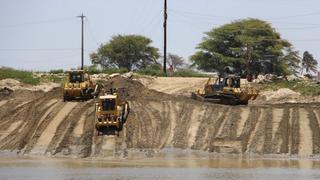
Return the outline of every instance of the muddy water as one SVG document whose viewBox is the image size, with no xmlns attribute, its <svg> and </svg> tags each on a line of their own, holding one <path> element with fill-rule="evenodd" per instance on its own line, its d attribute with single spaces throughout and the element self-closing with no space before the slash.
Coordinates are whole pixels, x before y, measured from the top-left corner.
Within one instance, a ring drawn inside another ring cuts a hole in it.
<svg viewBox="0 0 320 180">
<path fill-rule="evenodd" d="M 4 156 L 0 157 L 0 179 L 56 179 L 125 179 L 282 179 L 286 180 L 301 179 L 320 179 L 320 161 L 311 160 L 266 159 L 239 158 L 225 157 L 203 156 L 191 153 L 190 155 L 176 156 L 161 156 L 150 158 L 120 159 L 60 159 L 23 157 L 23 158 Z"/>
</svg>

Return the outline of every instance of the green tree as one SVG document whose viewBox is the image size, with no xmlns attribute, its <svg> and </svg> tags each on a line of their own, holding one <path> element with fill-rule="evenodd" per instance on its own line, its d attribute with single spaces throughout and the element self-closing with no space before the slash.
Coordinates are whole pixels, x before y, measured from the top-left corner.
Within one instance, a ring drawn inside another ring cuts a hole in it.
<svg viewBox="0 0 320 180">
<path fill-rule="evenodd" d="M 184 57 L 177 56 L 179 55 L 169 53 L 168 56 L 168 60 L 169 64 L 173 66 L 174 69 L 176 69 L 183 66 L 185 64 L 183 58 Z"/>
<path fill-rule="evenodd" d="M 304 69 L 305 69 L 307 74 L 308 73 L 311 71 L 315 73 L 316 71 L 317 73 L 317 64 L 318 64 L 317 60 L 315 60 L 312 54 L 311 54 L 307 51 L 306 50 L 303 54 L 302 63 L 302 72 L 301 72 L 302 74 Z"/>
<path fill-rule="evenodd" d="M 239 20 L 222 26 L 205 33 L 206 35 L 201 43 L 197 47 L 199 50 L 191 57 L 191 61 L 200 69 L 207 71 L 223 71 L 224 67 L 229 66 L 235 69 L 236 73 L 245 74 L 246 72 L 251 73 L 280 73 L 284 71 L 286 67 L 283 64 L 282 59 L 280 62 L 279 58 L 283 56 L 283 52 L 284 48 L 292 47 L 288 41 L 281 39 L 280 34 L 268 23 L 264 21 L 256 19 L 245 19 L 243 20 Z"/>
<path fill-rule="evenodd" d="M 105 68 L 115 67 L 118 68 L 125 68 L 129 71 L 136 69 L 144 69 L 153 64 L 157 63 L 156 61 L 159 57 L 158 49 L 151 46 L 152 40 L 143 36 L 137 35 L 118 35 L 113 37 L 109 42 L 100 46 L 97 51 L 91 54 L 90 58 L 93 64 L 98 64 Z"/>
<path fill-rule="evenodd" d="M 283 57 L 281 59 L 284 64 L 285 67 L 281 69 L 287 70 L 286 71 L 282 73 L 286 75 L 289 74 L 294 74 L 294 75 L 298 74 L 298 70 L 302 67 L 300 67 L 301 61 L 301 57 L 299 55 L 299 51 L 295 51 L 292 47 L 288 47 L 290 48 L 285 48 L 285 53 Z"/>
</svg>

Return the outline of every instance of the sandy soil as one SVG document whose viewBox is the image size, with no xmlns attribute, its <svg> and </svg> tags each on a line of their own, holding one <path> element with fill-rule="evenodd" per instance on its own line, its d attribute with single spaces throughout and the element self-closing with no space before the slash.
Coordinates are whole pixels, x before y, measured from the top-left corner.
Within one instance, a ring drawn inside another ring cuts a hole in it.
<svg viewBox="0 0 320 180">
<path fill-rule="evenodd" d="M 269 105 L 229 106 L 198 102 L 184 96 L 179 96 L 189 92 L 204 81 L 200 79 L 185 79 L 183 84 L 176 78 L 180 85 L 169 85 L 174 81 L 170 78 L 160 78 L 154 85 L 150 84 L 146 87 L 140 82 L 118 77 L 105 82 L 105 87 L 124 87 L 129 91 L 126 98 L 129 102 L 131 110 L 123 129 L 118 136 L 97 136 L 94 126 L 94 101 L 90 100 L 86 102 L 61 102 L 62 90 L 57 88 L 47 92 L 15 91 L 3 100 L 9 100 L 0 107 L 0 131 L 2 135 L 0 139 L 0 150 L 17 151 L 20 155 L 38 154 L 36 155 L 79 157 L 130 157 L 132 151 L 138 151 L 149 157 L 159 150 L 166 148 L 191 149 L 220 153 L 243 154 L 255 154 L 266 155 L 271 154 L 294 155 L 306 157 L 320 154 L 320 143 L 319 110 L 320 104 L 291 104 Z M 159 92 L 153 89 L 161 89 L 165 92 Z M 181 83 L 186 87 L 190 88 L 180 88 Z"/>
<path fill-rule="evenodd" d="M 150 81 L 145 81 L 149 83 L 144 84 L 149 88 L 157 91 L 164 92 L 169 94 L 190 96 L 191 92 L 193 92 L 200 88 L 205 84 L 208 79 L 209 78 L 193 78 L 173 77 L 157 77 L 150 82 Z"/>
</svg>

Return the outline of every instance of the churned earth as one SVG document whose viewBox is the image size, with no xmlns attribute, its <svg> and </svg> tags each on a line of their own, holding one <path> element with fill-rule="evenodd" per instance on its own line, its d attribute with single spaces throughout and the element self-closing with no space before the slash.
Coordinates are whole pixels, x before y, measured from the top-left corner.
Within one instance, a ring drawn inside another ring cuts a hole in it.
<svg viewBox="0 0 320 180">
<path fill-rule="evenodd" d="M 162 149 L 171 149 L 198 150 L 223 154 L 250 155 L 274 155 L 308 157 L 320 155 L 320 103 L 296 104 L 278 104 L 270 105 L 258 104 L 246 106 L 229 106 L 198 102 L 188 96 L 189 92 L 202 87 L 206 80 L 205 78 L 180 78 L 175 84 L 172 78 L 164 78 L 146 83 L 121 77 L 116 77 L 104 82 L 105 88 L 126 88 L 128 92 L 127 100 L 131 110 L 122 130 L 118 136 L 111 135 L 97 136 L 94 124 L 94 100 L 82 102 L 62 102 L 62 89 L 58 87 L 46 92 L 19 89 L 0 99 L 0 150 L 5 151 L 12 151 L 21 155 L 83 158 L 88 157 L 96 158 L 117 157 L 130 157 L 138 153 L 151 157 Z"/>
</svg>

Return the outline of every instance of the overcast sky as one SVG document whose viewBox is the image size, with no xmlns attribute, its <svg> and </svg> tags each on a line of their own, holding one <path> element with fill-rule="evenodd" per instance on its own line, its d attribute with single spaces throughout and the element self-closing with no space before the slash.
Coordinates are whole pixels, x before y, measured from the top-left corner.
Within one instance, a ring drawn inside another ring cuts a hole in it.
<svg viewBox="0 0 320 180">
<path fill-rule="evenodd" d="M 147 36 L 153 40 L 153 45 L 163 51 L 162 23 L 163 19 L 163 0 L 0 0 L 0 65 L 28 70 L 45 70 L 61 68 L 65 69 L 80 66 L 80 20 L 76 17 L 83 12 L 86 17 L 85 24 L 85 64 L 90 65 L 88 54 L 96 50 L 99 44 L 106 42 L 114 35 L 121 34 L 139 34 Z M 307 50 L 314 55 L 316 59 L 320 59 L 319 49 L 320 45 L 320 0 L 225 0 L 221 1 L 215 0 L 168 0 L 168 52 L 177 54 L 187 59 L 196 51 L 196 47 L 203 37 L 203 33 L 233 20 L 251 17 L 269 21 L 281 33 L 282 37 L 288 40 L 302 53 Z"/>
</svg>

